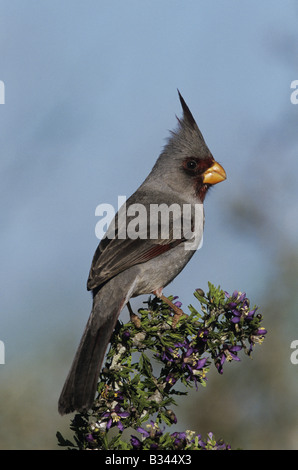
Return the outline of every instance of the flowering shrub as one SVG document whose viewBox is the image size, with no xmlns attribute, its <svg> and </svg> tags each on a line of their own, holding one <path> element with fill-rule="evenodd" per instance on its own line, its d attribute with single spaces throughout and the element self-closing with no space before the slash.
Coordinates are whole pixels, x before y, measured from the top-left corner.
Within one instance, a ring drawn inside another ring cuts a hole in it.
<svg viewBox="0 0 298 470">
<path fill-rule="evenodd" d="M 59 445 L 83 450 L 92 449 L 119 450 L 189 450 L 230 449 L 229 445 L 215 439 L 211 432 L 206 438 L 191 431 L 169 433 L 164 431 L 166 427 L 178 423 L 173 408 L 176 404 L 174 396 L 186 394 L 189 387 L 206 386 L 208 371 L 213 363 L 221 375 L 227 362 L 240 361 L 239 352 L 251 355 L 254 345 L 262 342 L 267 331 L 261 326 L 262 316 L 257 313 L 257 307 L 250 308 L 250 303 L 245 293 L 235 292 L 231 295 L 209 283 L 209 290 L 206 295 L 200 288 L 193 293 L 200 304 L 200 312 L 190 304 L 189 308 L 190 314 L 181 316 L 177 325 L 173 328 L 173 314 L 168 305 L 156 298 L 148 300 L 147 307 L 139 310 L 138 315 L 133 314 L 127 324 L 118 323 L 111 340 L 111 345 L 105 365 L 99 377 L 98 393 L 91 410 L 85 413 L 76 414 L 72 420 L 70 428 L 74 433 L 74 442 L 66 441 L 59 432 L 57 434 Z M 180 308 L 181 304 L 175 296 L 169 299 Z M 185 386 L 185 391 L 181 391 L 181 384 Z M 124 431 L 129 432 L 129 436 L 124 436 Z M 175 388 L 179 383 L 179 390 Z"/>
</svg>

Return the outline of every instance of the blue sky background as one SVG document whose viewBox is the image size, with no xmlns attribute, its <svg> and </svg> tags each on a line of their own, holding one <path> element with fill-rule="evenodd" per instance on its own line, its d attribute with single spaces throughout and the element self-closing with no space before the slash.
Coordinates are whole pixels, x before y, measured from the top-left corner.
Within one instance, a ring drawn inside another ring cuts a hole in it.
<svg viewBox="0 0 298 470">
<path fill-rule="evenodd" d="M 245 290 L 255 303 L 261 303 L 273 270 L 276 245 L 294 245 L 297 240 L 297 106 L 290 103 L 291 81 L 298 79 L 297 58 L 297 31 L 298 9 L 295 1 L 215 0 L 208 2 L 193 0 L 108 0 L 63 1 L 1 0 L 0 5 L 0 79 L 5 83 L 5 104 L 0 106 L 0 139 L 1 203 L 0 338 L 5 344 L 5 365 L 0 365 L 0 415 L 3 421 L 0 448 L 50 448 L 55 446 L 55 432 L 63 420 L 56 413 L 56 402 L 91 308 L 90 294 L 86 290 L 86 282 L 93 254 L 98 242 L 95 236 L 95 208 L 100 203 L 117 204 L 118 195 L 130 196 L 150 171 L 181 111 L 177 93 L 178 87 L 189 106 L 214 156 L 226 169 L 228 180 L 214 188 L 205 203 L 206 225 L 203 247 L 176 280 L 166 289 L 166 293 L 178 295 L 185 306 L 193 301 L 192 293 L 198 286 L 206 290 L 208 281 L 219 284 L 226 290 Z M 265 238 L 260 242 L 248 220 L 243 228 L 233 222 L 233 205 L 248 192 L 268 216 L 264 228 Z M 41 438 L 40 427 L 50 417 L 51 424 Z M 294 322 L 292 339 L 298 339 Z"/>
</svg>

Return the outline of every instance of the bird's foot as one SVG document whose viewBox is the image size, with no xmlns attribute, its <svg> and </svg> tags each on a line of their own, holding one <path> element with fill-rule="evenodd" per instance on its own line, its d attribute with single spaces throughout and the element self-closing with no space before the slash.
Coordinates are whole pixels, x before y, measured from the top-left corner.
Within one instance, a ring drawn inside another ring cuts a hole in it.
<svg viewBox="0 0 298 470">
<path fill-rule="evenodd" d="M 158 295 L 155 292 L 155 296 L 156 295 L 171 308 L 174 312 L 173 320 L 172 323 L 172 327 L 175 328 L 179 320 L 182 316 L 187 316 L 183 311 L 183 310 L 178 307 L 173 303 L 166 297 L 162 294 Z"/>
<path fill-rule="evenodd" d="M 130 321 L 138 328 L 142 327 L 141 326 L 141 321 L 139 317 L 134 313 L 130 304 L 130 302 L 128 302 L 127 305 L 130 317 Z"/>
</svg>

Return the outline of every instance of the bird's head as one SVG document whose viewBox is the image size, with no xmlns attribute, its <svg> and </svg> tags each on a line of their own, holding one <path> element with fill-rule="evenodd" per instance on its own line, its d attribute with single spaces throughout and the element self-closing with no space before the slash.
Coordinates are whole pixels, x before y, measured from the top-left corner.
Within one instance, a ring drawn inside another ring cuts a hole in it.
<svg viewBox="0 0 298 470">
<path fill-rule="evenodd" d="M 178 127 L 175 131 L 171 131 L 171 135 L 152 171 L 152 174 L 162 180 L 168 185 L 180 192 L 188 192 L 197 196 L 200 202 L 203 202 L 206 194 L 210 186 L 214 185 L 226 179 L 226 173 L 222 166 L 215 160 L 206 144 L 201 132 L 198 127 L 188 107 L 179 91 L 178 92 L 183 112 L 182 118 L 177 118 L 178 122 Z"/>
</svg>

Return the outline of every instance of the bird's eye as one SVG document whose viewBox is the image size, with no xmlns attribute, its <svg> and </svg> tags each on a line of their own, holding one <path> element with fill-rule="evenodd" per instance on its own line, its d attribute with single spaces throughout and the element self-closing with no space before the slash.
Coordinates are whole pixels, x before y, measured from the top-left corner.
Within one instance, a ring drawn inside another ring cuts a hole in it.
<svg viewBox="0 0 298 470">
<path fill-rule="evenodd" d="M 197 162 L 194 160 L 189 160 L 186 165 L 187 169 L 194 170 L 197 166 Z"/>
</svg>

